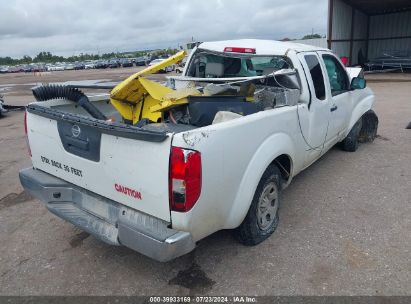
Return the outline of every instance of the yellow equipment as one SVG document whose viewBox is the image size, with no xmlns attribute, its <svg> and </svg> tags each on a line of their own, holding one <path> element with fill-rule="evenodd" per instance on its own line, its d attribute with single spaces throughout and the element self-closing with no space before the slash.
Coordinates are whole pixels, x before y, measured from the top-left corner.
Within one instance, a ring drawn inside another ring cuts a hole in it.
<svg viewBox="0 0 411 304">
<path fill-rule="evenodd" d="M 158 83 L 143 77 L 155 73 L 168 66 L 176 63 L 182 60 L 186 55 L 185 51 L 181 51 L 173 56 L 155 65 L 149 67 L 129 77 L 114 88 L 111 92 L 110 99 L 111 103 L 119 112 L 125 120 L 134 124 L 143 118 L 156 122 L 162 121 L 162 112 L 173 106 L 188 103 L 187 96 L 202 95 L 199 91 L 193 88 L 180 90 L 173 90 Z"/>
</svg>

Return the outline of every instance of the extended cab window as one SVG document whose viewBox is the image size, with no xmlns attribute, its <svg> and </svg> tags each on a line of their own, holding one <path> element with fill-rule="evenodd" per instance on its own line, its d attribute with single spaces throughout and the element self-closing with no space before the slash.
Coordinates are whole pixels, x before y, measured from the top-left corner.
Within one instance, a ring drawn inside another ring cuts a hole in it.
<svg viewBox="0 0 411 304">
<path fill-rule="evenodd" d="M 335 96 L 348 91 L 349 89 L 349 81 L 348 76 L 344 68 L 336 58 L 330 55 L 323 55 L 323 58 L 326 68 L 330 84 L 332 96 Z"/>
<path fill-rule="evenodd" d="M 320 100 L 324 100 L 326 96 L 325 91 L 324 79 L 321 67 L 319 62 L 317 56 L 313 55 L 306 55 L 305 58 L 307 64 L 310 71 L 311 77 L 314 85 L 316 97 Z"/>
<path fill-rule="evenodd" d="M 280 56 L 262 56 L 246 54 L 220 53 L 203 50 L 199 49 L 193 57 L 190 62 L 187 76 L 199 78 L 221 78 L 244 77 L 249 77 L 266 75 L 278 70 L 291 68 L 291 64 L 286 57 Z"/>
</svg>

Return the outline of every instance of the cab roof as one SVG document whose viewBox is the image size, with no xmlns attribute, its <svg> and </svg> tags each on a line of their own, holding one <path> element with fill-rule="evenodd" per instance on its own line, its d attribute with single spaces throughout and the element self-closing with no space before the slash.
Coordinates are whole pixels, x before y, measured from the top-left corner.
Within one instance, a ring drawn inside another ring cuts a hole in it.
<svg viewBox="0 0 411 304">
<path fill-rule="evenodd" d="M 271 40 L 249 39 L 240 39 L 238 40 L 227 40 L 208 42 L 204 42 L 200 44 L 198 48 L 203 49 L 209 50 L 217 52 L 224 52 L 225 47 L 251 48 L 255 48 L 256 52 L 255 55 L 285 55 L 287 51 L 292 50 L 296 52 L 317 51 L 321 50 L 324 51 L 330 51 L 324 48 L 308 45 L 297 43 L 287 42 L 283 42 Z"/>
</svg>

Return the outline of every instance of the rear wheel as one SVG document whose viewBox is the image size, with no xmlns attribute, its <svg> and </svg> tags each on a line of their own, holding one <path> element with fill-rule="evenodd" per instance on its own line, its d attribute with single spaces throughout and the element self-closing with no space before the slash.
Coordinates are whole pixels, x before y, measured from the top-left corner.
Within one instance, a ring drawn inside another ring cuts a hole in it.
<svg viewBox="0 0 411 304">
<path fill-rule="evenodd" d="M 257 245 L 266 239 L 274 232 L 278 225 L 279 219 L 279 213 L 281 189 L 281 174 L 279 170 L 276 166 L 272 165 L 264 173 L 259 183 L 249 210 L 242 224 L 235 230 L 235 234 L 240 243 L 250 246 Z"/>
</svg>

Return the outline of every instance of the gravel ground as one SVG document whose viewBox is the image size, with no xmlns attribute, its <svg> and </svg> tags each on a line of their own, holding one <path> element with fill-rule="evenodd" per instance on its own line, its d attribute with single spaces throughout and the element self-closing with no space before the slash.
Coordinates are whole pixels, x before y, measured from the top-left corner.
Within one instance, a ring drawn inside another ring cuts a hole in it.
<svg viewBox="0 0 411 304">
<path fill-rule="evenodd" d="M 369 83 L 377 95 L 376 111 L 380 119 L 379 135 L 374 143 L 361 145 L 357 153 L 345 153 L 335 147 L 320 160 L 296 177 L 284 194 L 279 227 L 272 237 L 256 247 L 245 247 L 236 242 L 229 231 L 221 231 L 201 241 L 196 251 L 168 263 L 158 263 L 126 248 L 109 246 L 49 213 L 42 204 L 23 192 L 17 176 L 19 170 L 30 165 L 27 154 L 23 128 L 23 114 L 19 112 L 10 113 L 0 121 L 0 295 L 191 295 L 202 294 L 225 295 L 411 295 L 411 130 L 403 129 L 411 120 L 411 77 L 404 76 L 406 81 L 390 81 L 390 75 L 369 77 L 374 81 Z M 131 70 L 107 70 L 103 71 L 80 71 L 60 72 L 42 76 L 24 75 L 0 75 L 0 89 L 12 84 L 20 84 L 7 90 L 6 102 L 10 104 L 24 104 L 31 100 L 29 89 L 32 83 L 84 79 L 106 79 L 117 81 L 130 74 Z"/>
</svg>

